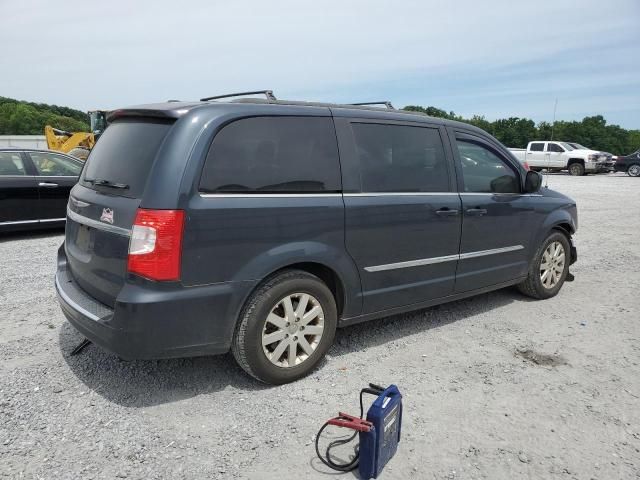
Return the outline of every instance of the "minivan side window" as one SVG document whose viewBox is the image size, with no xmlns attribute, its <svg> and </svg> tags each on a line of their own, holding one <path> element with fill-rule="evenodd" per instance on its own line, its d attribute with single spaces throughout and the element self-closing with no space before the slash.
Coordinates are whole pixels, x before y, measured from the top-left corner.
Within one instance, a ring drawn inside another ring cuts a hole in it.
<svg viewBox="0 0 640 480">
<path fill-rule="evenodd" d="M 25 168 L 20 153 L 16 152 L 0 152 L 0 176 L 7 176 L 26 175 Z"/>
<path fill-rule="evenodd" d="M 483 145 L 473 142 L 457 139 L 456 141 L 462 168 L 465 192 L 484 193 L 520 193 L 519 178 L 517 174 L 507 162 L 503 160 Z"/>
<path fill-rule="evenodd" d="M 531 143 L 530 147 L 530 151 L 543 151 L 544 149 L 544 143 L 542 142 L 539 142 L 535 143 Z"/>
<path fill-rule="evenodd" d="M 369 123 L 351 123 L 360 170 L 361 192 L 443 192 L 449 190 L 449 181 L 446 158 L 442 141 L 438 129 L 426 127 Z"/>
<path fill-rule="evenodd" d="M 237 120 L 226 126 L 215 136 L 207 156 L 200 183 L 200 191 L 206 193 L 278 193 L 337 192 L 341 190 L 340 171 L 336 137 L 332 119 L 327 117 L 255 117 Z"/>
</svg>

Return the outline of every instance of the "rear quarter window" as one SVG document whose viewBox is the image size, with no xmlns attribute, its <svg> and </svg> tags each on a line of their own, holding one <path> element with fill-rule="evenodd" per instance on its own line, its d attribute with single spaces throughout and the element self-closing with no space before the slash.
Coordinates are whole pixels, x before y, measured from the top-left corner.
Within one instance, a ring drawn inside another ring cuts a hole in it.
<svg viewBox="0 0 640 480">
<path fill-rule="evenodd" d="M 204 193 L 277 193 L 338 192 L 341 187 L 337 142 L 331 117 L 254 117 L 237 120 L 226 126 L 215 136 L 207 156 L 200 183 L 200 191 Z"/>
<path fill-rule="evenodd" d="M 84 186 L 98 190 L 108 191 L 110 194 L 138 198 L 142 195 L 150 172 L 159 149 L 171 127 L 170 123 L 151 120 L 120 120 L 109 125 L 96 144 L 88 159 L 80 181 Z M 102 180 L 127 185 L 127 189 L 114 189 L 94 185 L 89 180 Z"/>
</svg>

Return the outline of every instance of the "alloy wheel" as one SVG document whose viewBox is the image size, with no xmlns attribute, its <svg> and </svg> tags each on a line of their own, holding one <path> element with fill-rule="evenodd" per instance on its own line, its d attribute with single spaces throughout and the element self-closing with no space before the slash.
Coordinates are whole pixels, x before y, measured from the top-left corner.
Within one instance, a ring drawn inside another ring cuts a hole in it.
<svg viewBox="0 0 640 480">
<path fill-rule="evenodd" d="M 265 321 L 262 333 L 262 340 L 263 352 L 272 364 L 284 368 L 290 368 L 299 365 L 310 357 L 319 345 L 324 329 L 324 312 L 318 300 L 311 295 L 304 293 L 293 293 L 279 300 L 271 310 Z"/>
<path fill-rule="evenodd" d="M 629 176 L 636 177 L 640 176 L 640 165 L 634 164 L 635 165 L 631 165 L 628 169 L 628 172 Z"/>
<path fill-rule="evenodd" d="M 554 241 L 548 245 L 543 254 L 540 266 L 540 279 L 544 288 L 551 289 L 555 287 L 560 280 L 565 266 L 565 250 L 562 244 L 558 241 Z"/>
</svg>

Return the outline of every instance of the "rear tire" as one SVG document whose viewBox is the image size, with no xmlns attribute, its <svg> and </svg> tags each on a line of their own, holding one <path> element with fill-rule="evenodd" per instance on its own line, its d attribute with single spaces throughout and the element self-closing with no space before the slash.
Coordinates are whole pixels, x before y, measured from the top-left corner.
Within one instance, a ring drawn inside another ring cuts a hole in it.
<svg viewBox="0 0 640 480">
<path fill-rule="evenodd" d="M 68 152 L 68 154 L 77 158 L 83 161 L 86 161 L 90 152 L 88 149 L 84 148 L 76 147 L 78 148 L 74 148 Z"/>
<path fill-rule="evenodd" d="M 629 166 L 627 170 L 627 174 L 632 177 L 640 177 L 640 164 L 633 164 Z"/>
<path fill-rule="evenodd" d="M 518 288 L 523 294 L 536 299 L 546 299 L 557 295 L 563 284 L 568 274 L 570 259 L 570 250 L 569 241 L 566 235 L 558 231 L 552 231 L 539 247 L 530 265 L 528 275 L 525 281 L 519 284 Z"/>
<path fill-rule="evenodd" d="M 568 168 L 570 175 L 575 176 L 581 176 L 585 174 L 585 169 L 583 164 L 575 162 L 577 163 L 572 163 Z"/>
<path fill-rule="evenodd" d="M 237 362 L 248 374 L 265 383 L 272 384 L 282 384 L 294 381 L 309 374 L 323 358 L 333 342 L 337 324 L 337 311 L 335 299 L 327 286 L 317 277 L 306 272 L 298 270 L 287 270 L 267 279 L 248 299 L 241 313 L 232 343 L 232 352 Z"/>
</svg>

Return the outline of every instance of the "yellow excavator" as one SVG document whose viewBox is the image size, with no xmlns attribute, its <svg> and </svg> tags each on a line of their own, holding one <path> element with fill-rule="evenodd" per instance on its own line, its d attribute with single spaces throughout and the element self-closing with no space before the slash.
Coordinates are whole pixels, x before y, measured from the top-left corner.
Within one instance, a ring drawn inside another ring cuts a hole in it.
<svg viewBox="0 0 640 480">
<path fill-rule="evenodd" d="M 106 128 L 107 124 L 106 118 L 108 111 L 96 110 L 88 112 L 90 118 L 91 132 L 69 132 L 57 129 L 49 125 L 45 126 L 45 133 L 48 149 L 66 153 L 82 160 L 86 160 L 92 148 L 99 137 Z"/>
</svg>

